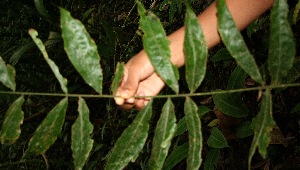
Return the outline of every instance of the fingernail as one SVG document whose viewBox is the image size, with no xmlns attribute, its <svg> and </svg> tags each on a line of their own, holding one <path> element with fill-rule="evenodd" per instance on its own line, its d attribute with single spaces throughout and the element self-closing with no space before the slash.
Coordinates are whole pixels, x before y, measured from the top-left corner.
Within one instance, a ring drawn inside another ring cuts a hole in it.
<svg viewBox="0 0 300 170">
<path fill-rule="evenodd" d="M 131 103 L 130 104 L 134 103 L 135 99 L 133 98 L 129 98 L 128 100 L 127 98 L 125 102 L 127 103 Z"/>
</svg>

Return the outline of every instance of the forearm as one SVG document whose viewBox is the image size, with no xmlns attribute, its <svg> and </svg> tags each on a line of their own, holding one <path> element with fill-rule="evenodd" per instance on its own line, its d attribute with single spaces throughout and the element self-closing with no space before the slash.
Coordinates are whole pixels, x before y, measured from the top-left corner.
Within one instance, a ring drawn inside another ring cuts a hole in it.
<svg viewBox="0 0 300 170">
<path fill-rule="evenodd" d="M 272 6 L 274 0 L 227 0 L 226 3 L 233 18 L 238 28 L 241 30 L 245 28 L 252 22 L 266 11 Z M 207 46 L 210 48 L 221 42 L 220 37 L 217 28 L 217 2 L 214 2 L 202 13 L 198 16 L 198 19 L 203 31 Z M 170 46 L 171 52 L 171 59 L 172 63 L 179 67 L 184 65 L 184 55 L 183 51 L 184 33 L 184 27 L 183 27 L 172 34 L 168 36 L 171 42 Z"/>
</svg>

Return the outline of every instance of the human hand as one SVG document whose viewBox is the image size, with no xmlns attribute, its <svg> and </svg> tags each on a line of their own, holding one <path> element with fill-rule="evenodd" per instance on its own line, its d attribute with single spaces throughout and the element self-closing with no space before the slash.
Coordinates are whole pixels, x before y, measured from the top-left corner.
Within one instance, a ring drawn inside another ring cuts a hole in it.
<svg viewBox="0 0 300 170">
<path fill-rule="evenodd" d="M 141 52 L 129 60 L 126 64 L 124 70 L 124 74 L 123 79 L 120 85 L 117 90 L 116 94 L 115 101 L 117 105 L 124 109 L 130 109 L 134 107 L 138 109 L 142 109 L 150 100 L 150 98 L 143 98 L 143 96 L 153 96 L 158 94 L 165 84 L 161 78 L 154 72 L 154 69 L 149 60 L 145 52 L 141 50 Z M 137 96 L 139 98 L 133 98 Z"/>
</svg>

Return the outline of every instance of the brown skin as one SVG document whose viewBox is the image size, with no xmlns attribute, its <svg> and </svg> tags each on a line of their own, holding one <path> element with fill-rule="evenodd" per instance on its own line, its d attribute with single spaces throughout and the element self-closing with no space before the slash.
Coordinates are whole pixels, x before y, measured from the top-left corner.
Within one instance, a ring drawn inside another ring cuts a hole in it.
<svg viewBox="0 0 300 170">
<path fill-rule="evenodd" d="M 149 102 L 150 98 L 134 98 L 134 96 L 153 96 L 158 94 L 165 85 L 163 81 L 155 72 L 146 53 L 142 50 L 125 64 L 124 76 L 122 82 L 118 88 L 116 95 L 121 97 L 115 97 L 115 103 L 125 109 L 130 109 L 134 107 L 141 109 Z M 272 6 L 274 0 L 227 0 L 226 3 L 233 18 L 238 28 L 241 30 L 247 27 L 252 22 L 260 16 Z M 197 18 L 203 30 L 205 38 L 208 48 L 211 48 L 221 42 L 217 29 L 217 15 L 216 2 L 214 2 L 202 13 Z M 185 28 L 183 27 L 168 36 L 170 41 L 171 57 L 171 62 L 179 68 L 185 64 L 183 50 L 184 34 Z"/>
</svg>

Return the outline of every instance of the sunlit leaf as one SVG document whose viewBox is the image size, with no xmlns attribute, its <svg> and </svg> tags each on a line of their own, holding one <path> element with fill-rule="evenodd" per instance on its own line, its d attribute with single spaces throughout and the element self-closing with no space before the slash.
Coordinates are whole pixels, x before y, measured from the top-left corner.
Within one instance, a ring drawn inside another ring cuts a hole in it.
<svg viewBox="0 0 300 170">
<path fill-rule="evenodd" d="M 13 67 L 10 65 L 6 65 L 4 60 L 3 60 L 1 56 L 0 57 L 0 82 L 1 82 L 7 87 L 14 91 L 15 91 L 16 87 L 15 76 L 16 75 L 14 67 Z"/>
<path fill-rule="evenodd" d="M 140 17 L 140 26 L 144 34 L 143 37 L 143 45 L 146 52 L 154 68 L 157 73 L 164 81 L 175 93 L 179 93 L 179 87 L 178 83 L 179 75 L 178 69 L 171 63 L 170 58 L 171 54 L 169 45 L 170 43 L 167 37 L 163 27 L 159 20 L 153 13 L 146 11 L 141 2 L 137 1 L 138 6 L 138 10 Z"/>
<path fill-rule="evenodd" d="M 25 159 L 32 154 L 44 154 L 55 141 L 57 137 L 61 132 L 65 117 L 67 107 L 68 103 L 68 100 L 69 99 L 65 98 L 62 100 L 51 110 L 43 121 L 36 130 L 34 134 L 30 140 L 28 146 L 28 148 L 24 154 L 22 159 Z"/>
<path fill-rule="evenodd" d="M 114 95 L 116 93 L 117 89 L 120 84 L 122 80 L 124 69 L 124 64 L 123 62 L 119 62 L 117 65 L 115 74 L 113 80 L 111 87 L 111 91 Z"/>
<path fill-rule="evenodd" d="M 9 144 L 13 144 L 19 137 L 21 133 L 21 129 L 20 127 L 23 122 L 24 117 L 24 113 L 22 110 L 22 106 L 24 102 L 25 101 L 23 95 L 16 100 L 12 104 L 7 111 L 3 122 L 2 127 L 0 131 L 0 139 L 2 144 L 6 143 L 5 142 L 5 141 L 9 141 Z"/>
<path fill-rule="evenodd" d="M 248 165 L 250 169 L 252 158 L 256 150 L 257 147 L 259 151 L 259 152 L 263 158 L 266 158 L 267 150 L 267 148 L 270 142 L 271 138 L 271 134 L 270 134 L 273 128 L 276 124 L 272 116 L 272 96 L 269 88 L 268 90 L 267 88 L 266 92 L 264 92 L 261 104 L 260 111 L 256 117 L 252 119 L 252 126 L 254 131 L 254 135 L 251 147 L 249 153 Z"/>
<path fill-rule="evenodd" d="M 44 46 L 42 41 L 38 38 L 37 39 L 38 34 L 36 30 L 30 28 L 29 33 L 31 37 L 42 53 L 44 58 L 47 62 L 55 76 L 59 82 L 62 90 L 63 90 L 64 93 L 68 93 L 67 84 L 67 79 L 66 79 L 60 74 L 59 69 L 55 63 L 50 59 L 46 50 L 45 46 Z"/>
<path fill-rule="evenodd" d="M 236 60 L 240 67 L 242 67 L 249 75 L 252 79 L 261 84 L 262 84 L 263 81 L 257 65 L 256 64 L 254 58 L 250 53 L 246 45 L 240 32 L 236 26 L 234 21 L 230 14 L 230 13 L 226 5 L 225 0 L 218 0 L 217 6 L 218 22 L 218 30 L 220 34 L 221 38 L 227 49 L 231 55 Z"/>
<path fill-rule="evenodd" d="M 175 133 L 174 136 L 178 136 L 186 132 L 187 130 L 185 117 L 181 118 L 183 119 L 180 119 L 177 125 L 177 128 Z M 204 106 L 200 106 L 198 109 L 198 114 L 200 119 L 203 115 L 204 115 L 210 111 L 211 111 L 210 109 Z"/>
<path fill-rule="evenodd" d="M 94 88 L 98 93 L 102 94 L 102 82 L 103 78 L 102 71 L 100 64 L 100 57 L 98 53 L 96 43 L 92 40 L 90 36 L 81 22 L 77 20 L 72 18 L 69 12 L 62 8 L 60 8 L 61 16 L 61 23 L 62 35 L 64 42 L 64 48 L 71 62 L 75 68 L 79 73 L 88 85 Z"/>
<path fill-rule="evenodd" d="M 161 169 L 166 158 L 171 144 L 171 141 L 175 132 L 176 128 L 176 119 L 175 115 L 174 106 L 171 100 L 169 98 L 163 107 L 161 116 L 157 123 L 153 140 L 151 156 L 149 160 L 149 164 L 150 168 L 154 170 Z"/>
<path fill-rule="evenodd" d="M 197 106 L 192 99 L 187 97 L 184 106 L 184 110 L 187 127 L 189 136 L 189 149 L 187 161 L 187 169 L 197 169 L 200 167 L 202 160 L 201 154 L 202 152 L 203 143 L 202 139 L 201 122 L 199 116 L 197 112 L 198 107 Z"/>
<path fill-rule="evenodd" d="M 196 14 L 192 11 L 191 7 L 187 6 L 185 20 L 185 28 L 186 26 L 185 32 L 184 47 L 185 61 L 186 79 L 190 92 L 193 93 L 199 87 L 205 76 L 206 71 L 207 55 L 208 51 L 204 36 L 198 20 Z"/>
<path fill-rule="evenodd" d="M 90 137 L 90 133 L 91 134 L 93 130 L 93 126 L 90 121 L 89 118 L 89 110 L 84 99 L 80 98 L 79 99 L 79 104 L 78 109 L 79 115 L 77 119 L 73 125 L 72 126 L 72 142 L 71 146 L 75 167 L 75 169 L 82 169 L 93 147 L 93 141 Z"/>
<path fill-rule="evenodd" d="M 229 147 L 227 143 L 227 141 L 221 131 L 216 127 L 214 127 L 211 132 L 211 134 L 207 141 L 208 146 L 215 148 L 220 148 Z"/>
<path fill-rule="evenodd" d="M 177 164 L 187 157 L 189 149 L 189 144 L 187 143 L 185 143 L 181 145 L 173 149 L 173 150 L 167 158 L 164 165 L 163 169 L 166 170 L 170 170 Z"/>
<path fill-rule="evenodd" d="M 272 84 L 281 84 L 282 80 L 287 74 L 288 70 L 292 68 L 293 63 L 295 54 L 295 44 L 292 32 L 287 19 L 288 15 L 288 8 L 286 0 L 276 0 L 271 11 L 270 20 L 271 24 L 270 25 L 270 35 L 269 48 L 268 67 L 271 78 Z"/>
<path fill-rule="evenodd" d="M 237 127 L 236 132 L 236 136 L 239 138 L 245 138 L 250 136 L 253 135 L 254 132 L 253 131 L 252 124 L 251 126 L 252 122 L 251 121 L 247 121 L 243 123 Z"/>
<path fill-rule="evenodd" d="M 204 170 L 215 170 L 217 167 L 218 162 L 220 154 L 220 149 L 216 148 L 211 148 L 207 154 L 205 159 L 204 166 Z"/>
<path fill-rule="evenodd" d="M 247 106 L 243 103 L 241 99 L 236 96 L 236 95 L 228 93 L 224 93 L 226 94 L 217 94 L 213 95 L 213 98 L 215 106 L 219 109 L 218 110 L 227 115 L 230 116 L 238 118 L 241 118 L 247 116 L 249 111 L 248 110 Z"/>
<path fill-rule="evenodd" d="M 149 123 L 152 113 L 152 101 L 146 105 L 138 114 L 131 125 L 130 125 L 124 130 L 122 134 L 118 139 L 115 144 L 114 147 L 109 155 L 105 169 L 109 170 L 122 169 L 130 162 L 134 162 L 138 156 L 139 153 L 143 147 L 146 141 L 148 134 L 149 127 Z"/>
</svg>

